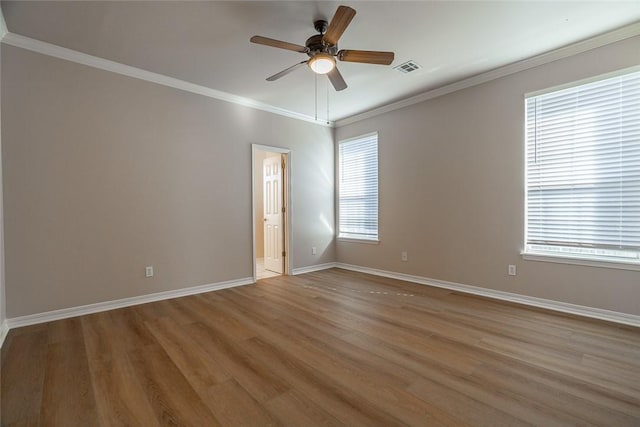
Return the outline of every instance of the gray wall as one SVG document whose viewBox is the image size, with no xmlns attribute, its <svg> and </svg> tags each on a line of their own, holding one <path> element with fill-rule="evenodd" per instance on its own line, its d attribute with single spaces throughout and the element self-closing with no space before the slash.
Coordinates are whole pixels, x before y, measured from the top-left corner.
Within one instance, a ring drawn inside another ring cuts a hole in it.
<svg viewBox="0 0 640 427">
<path fill-rule="evenodd" d="M 334 251 L 334 149 L 331 129 L 196 95 L 2 45 L 2 166 L 3 170 L 7 317 L 12 317 L 251 276 L 251 143 L 292 148 L 292 268 L 338 261 L 640 315 L 639 272 L 524 261 L 519 254 L 523 245 L 523 94 L 529 92 L 640 63 L 640 38 L 635 38 L 336 129 L 337 140 L 378 130 L 380 138 L 380 245 L 339 242 Z M 144 265 L 155 265 L 156 277 L 144 279 Z M 508 277 L 506 264 L 518 264 L 518 277 Z M 400 262 L 400 251 L 409 251 L 409 263 Z M 311 245 L 319 248 L 317 256 L 311 256 Z"/>
<path fill-rule="evenodd" d="M 522 261 L 524 218 L 524 117 L 523 94 L 530 92 L 640 64 L 640 37 L 630 39 L 375 117 L 337 128 L 336 139 L 340 140 L 375 131 L 379 133 L 380 245 L 374 245 L 338 241 L 336 245 L 339 262 L 404 273 L 537 297 L 640 315 L 640 272 L 529 261 Z M 507 264 L 517 264 L 518 276 L 512 277 L 507 275 Z M 400 262 L 400 251 L 408 251 L 409 262 Z"/>
<path fill-rule="evenodd" d="M 252 276 L 251 143 L 290 148 L 292 152 L 292 234 L 291 263 L 294 268 L 335 261 L 333 230 L 324 223 L 334 224 L 333 134 L 328 128 L 220 101 L 2 45 L 2 149 L 4 186 L 7 314 L 9 318 L 128 297 L 248 277 Z M 155 278 L 144 279 L 144 266 L 154 265 Z M 311 256 L 310 246 L 318 246 L 319 255 Z"/>
</svg>

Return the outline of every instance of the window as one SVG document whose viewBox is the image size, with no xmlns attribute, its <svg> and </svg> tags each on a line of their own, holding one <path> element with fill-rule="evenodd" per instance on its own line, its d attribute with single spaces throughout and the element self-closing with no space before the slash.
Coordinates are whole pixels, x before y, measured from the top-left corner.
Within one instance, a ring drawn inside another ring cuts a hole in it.
<svg viewBox="0 0 640 427">
<path fill-rule="evenodd" d="M 375 133 L 339 142 L 338 182 L 339 202 L 339 238 L 378 241 L 378 142 L 377 133 Z"/>
<path fill-rule="evenodd" d="M 609 261 L 640 265 L 640 71 L 636 69 L 632 72 L 527 97 L 526 102 L 526 240 L 525 253 L 601 261 Z"/>
</svg>

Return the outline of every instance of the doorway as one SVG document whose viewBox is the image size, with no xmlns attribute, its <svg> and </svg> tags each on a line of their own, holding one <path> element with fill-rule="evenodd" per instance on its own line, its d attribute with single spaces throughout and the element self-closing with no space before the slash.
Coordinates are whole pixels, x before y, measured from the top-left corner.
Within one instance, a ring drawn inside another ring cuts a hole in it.
<svg viewBox="0 0 640 427">
<path fill-rule="evenodd" d="M 276 147 L 265 146 L 254 144 L 252 148 L 253 228 L 253 274 L 254 280 L 258 280 L 285 274 L 289 274 L 290 218 L 289 200 L 290 164 L 290 150 Z"/>
</svg>

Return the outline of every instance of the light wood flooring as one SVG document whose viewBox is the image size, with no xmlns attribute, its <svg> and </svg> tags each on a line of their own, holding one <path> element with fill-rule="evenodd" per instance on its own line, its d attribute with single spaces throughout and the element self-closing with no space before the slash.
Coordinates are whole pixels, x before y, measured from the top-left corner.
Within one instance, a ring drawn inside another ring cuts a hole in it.
<svg viewBox="0 0 640 427">
<path fill-rule="evenodd" d="M 263 280 L 257 284 L 11 330 L 2 350 L 2 425 L 110 426 L 125 425 L 235 426 L 394 425 L 556 426 L 561 425 L 640 426 L 640 330 L 389 279 L 335 269 L 292 277 L 286 276 Z"/>
</svg>

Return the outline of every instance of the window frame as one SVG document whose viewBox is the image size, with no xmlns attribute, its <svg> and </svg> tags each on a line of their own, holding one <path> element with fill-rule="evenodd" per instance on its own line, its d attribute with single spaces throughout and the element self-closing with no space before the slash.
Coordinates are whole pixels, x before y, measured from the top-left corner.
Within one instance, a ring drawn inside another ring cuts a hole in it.
<svg viewBox="0 0 640 427">
<path fill-rule="evenodd" d="M 617 258 L 606 256 L 600 256 L 592 254 L 583 254 L 554 252 L 532 249 L 528 243 L 529 211 L 528 180 L 528 149 L 527 120 L 527 99 L 584 85 L 629 74 L 640 72 L 640 66 L 634 66 L 599 75 L 529 93 L 525 93 L 523 99 L 523 122 L 524 130 L 523 134 L 524 162 L 524 223 L 523 248 L 520 255 L 525 260 L 607 268 L 640 271 L 640 260 Z"/>
<path fill-rule="evenodd" d="M 375 131 L 338 141 L 336 153 L 337 160 L 336 181 L 337 179 L 336 192 L 337 203 L 336 215 L 337 219 L 336 224 L 336 238 L 338 241 L 358 243 L 378 245 L 380 242 L 380 208 L 379 204 L 380 198 L 380 192 L 379 153 L 379 133 Z M 376 171 L 377 179 L 376 188 L 377 208 L 376 215 L 377 219 L 376 230 L 376 234 L 375 238 L 368 239 L 342 235 L 340 218 L 341 216 L 341 191 L 342 187 L 341 182 L 341 164 L 340 147 L 342 144 L 370 138 L 375 135 L 376 145 Z"/>
</svg>

